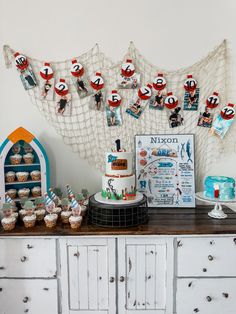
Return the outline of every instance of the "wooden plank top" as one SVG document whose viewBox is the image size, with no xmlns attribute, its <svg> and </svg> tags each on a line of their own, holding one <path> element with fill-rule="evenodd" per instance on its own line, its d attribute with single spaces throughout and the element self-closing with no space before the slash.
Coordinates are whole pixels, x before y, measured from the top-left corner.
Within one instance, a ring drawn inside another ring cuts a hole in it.
<svg viewBox="0 0 236 314">
<path fill-rule="evenodd" d="M 223 209 L 228 215 L 227 219 L 220 220 L 211 218 L 206 214 L 213 207 L 201 206 L 194 209 L 187 208 L 176 208 L 170 209 L 150 208 L 149 221 L 147 224 L 136 227 L 123 228 L 99 227 L 95 225 L 88 224 L 86 218 L 84 219 L 80 229 L 76 231 L 72 230 L 69 225 L 64 225 L 59 221 L 56 227 L 52 228 L 46 228 L 44 222 L 39 223 L 33 228 L 26 229 L 21 221 L 16 225 L 15 229 L 11 231 L 4 231 L 2 227 L 0 227 L 0 236 L 57 236 L 61 237 L 66 236 L 81 236 L 112 235 L 190 235 L 213 234 L 236 234 L 236 213 L 228 209 Z"/>
</svg>

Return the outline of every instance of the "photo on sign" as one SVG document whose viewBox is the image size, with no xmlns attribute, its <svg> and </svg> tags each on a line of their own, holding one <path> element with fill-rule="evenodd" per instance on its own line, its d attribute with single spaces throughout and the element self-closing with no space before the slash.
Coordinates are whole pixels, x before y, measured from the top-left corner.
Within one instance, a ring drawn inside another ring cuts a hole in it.
<svg viewBox="0 0 236 314">
<path fill-rule="evenodd" d="M 126 77 L 120 74 L 119 73 L 118 80 L 118 88 L 123 89 L 135 89 L 140 87 L 141 83 L 141 75 L 139 73 L 135 73 L 130 77 Z"/>
<path fill-rule="evenodd" d="M 184 121 L 181 106 L 180 108 L 179 106 L 175 108 L 171 110 L 171 109 L 168 110 L 168 114 L 169 118 L 168 117 L 169 123 L 170 128 L 173 128 L 178 127 L 182 125 Z"/>
<path fill-rule="evenodd" d="M 127 110 L 126 108 L 126 113 L 137 119 L 140 117 L 144 110 L 146 106 L 146 101 L 144 101 L 139 98 L 135 99 L 137 100 L 131 99 L 130 101 Z"/>
<path fill-rule="evenodd" d="M 199 88 L 197 88 L 191 91 L 185 91 L 184 100 L 184 110 L 195 111 L 199 110 L 198 109 L 199 101 Z"/>
<path fill-rule="evenodd" d="M 53 78 L 49 80 L 45 80 L 41 79 L 40 82 L 40 98 L 43 100 L 53 100 L 54 98 L 54 78 Z"/>
<path fill-rule="evenodd" d="M 155 135 L 136 135 L 135 138 L 136 164 L 136 180 L 137 190 L 147 196 L 148 204 L 149 207 L 195 207 L 195 182 L 194 149 L 194 136 L 191 134 L 182 134 L 162 135 L 159 134 Z"/>
<path fill-rule="evenodd" d="M 93 91 L 89 83 L 89 82 L 88 78 L 84 75 L 80 77 L 74 77 L 73 75 L 72 80 L 78 94 L 81 99 L 86 97 L 92 95 Z"/>
<path fill-rule="evenodd" d="M 213 114 L 211 110 L 206 106 L 204 106 L 204 110 L 201 110 L 198 121 L 198 124 L 197 125 L 202 127 L 211 128 L 212 126 L 213 118 Z"/>
<path fill-rule="evenodd" d="M 70 116 L 71 114 L 71 109 L 72 103 L 71 98 L 71 94 L 67 93 L 69 94 L 67 94 L 63 96 L 56 95 L 56 113 L 57 115 L 66 116 Z"/>
<path fill-rule="evenodd" d="M 91 109 L 94 110 L 100 111 L 104 110 L 105 106 L 105 92 L 102 90 L 97 90 L 99 91 L 95 91 L 94 93 L 91 97 Z"/>
<path fill-rule="evenodd" d="M 156 92 L 154 92 L 154 93 L 151 97 L 148 102 L 149 106 L 150 109 L 161 110 L 165 109 L 164 108 L 164 101 L 166 94 L 164 90 L 160 90 Z"/>
<path fill-rule="evenodd" d="M 23 85 L 26 91 L 27 90 L 34 88 L 36 85 L 37 87 L 37 81 L 32 69 L 31 68 L 29 65 L 28 68 L 22 71 L 20 71 L 20 77 Z"/>
<path fill-rule="evenodd" d="M 111 126 L 120 126 L 122 123 L 121 115 L 121 111 L 120 106 L 116 107 L 111 106 L 107 105 L 106 108 L 107 125 L 110 127 Z"/>
</svg>

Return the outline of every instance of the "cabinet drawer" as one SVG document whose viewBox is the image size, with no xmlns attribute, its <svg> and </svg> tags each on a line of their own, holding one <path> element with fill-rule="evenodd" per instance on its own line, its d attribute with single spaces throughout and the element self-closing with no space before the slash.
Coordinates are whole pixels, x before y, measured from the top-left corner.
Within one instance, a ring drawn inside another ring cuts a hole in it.
<svg viewBox="0 0 236 314">
<path fill-rule="evenodd" d="M 0 314 L 22 314 L 26 313 L 37 314 L 58 314 L 57 285 L 57 279 L 48 280 L 50 279 L 0 279 Z"/>
<path fill-rule="evenodd" d="M 177 314 L 189 314 L 193 313 L 206 314 L 220 314 L 224 313 L 231 314 L 235 314 L 236 306 L 236 278 L 225 278 L 219 279 L 215 278 L 189 279 L 183 278 L 185 279 L 178 279 L 177 282 Z"/>
<path fill-rule="evenodd" d="M 178 238 L 177 241 L 177 273 L 179 277 L 192 277 L 227 276 L 236 276 L 236 238 L 232 237 L 207 237 L 203 238 Z"/>
<path fill-rule="evenodd" d="M 20 277 L 18 278 L 37 277 L 46 278 L 51 277 L 55 277 L 56 273 L 56 249 L 55 240 L 51 239 L 32 239 L 0 239 L 0 277 Z"/>
</svg>

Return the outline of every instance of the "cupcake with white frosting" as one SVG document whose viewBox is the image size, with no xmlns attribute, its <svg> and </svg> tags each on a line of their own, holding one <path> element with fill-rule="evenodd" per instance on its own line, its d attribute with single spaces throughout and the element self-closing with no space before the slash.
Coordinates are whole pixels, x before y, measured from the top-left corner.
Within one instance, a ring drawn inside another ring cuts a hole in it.
<svg viewBox="0 0 236 314">
<path fill-rule="evenodd" d="M 23 188 L 18 190 L 18 194 L 19 198 L 22 198 L 20 199 L 24 198 L 28 198 L 30 193 L 30 189 L 28 188 Z"/>
<path fill-rule="evenodd" d="M 31 190 L 32 195 L 33 197 L 37 197 L 41 196 L 41 187 L 39 186 L 34 186 Z"/>
<path fill-rule="evenodd" d="M 4 230 L 7 231 L 13 230 L 15 227 L 16 219 L 13 214 L 12 208 L 12 204 L 10 203 L 4 203 L 2 209 L 2 210 L 4 217 L 1 221 L 1 225 L 2 224 Z"/>
<path fill-rule="evenodd" d="M 24 155 L 23 154 L 23 159 L 26 165 L 27 164 L 33 164 L 34 160 L 34 155 L 32 153 L 28 153 Z"/>
<path fill-rule="evenodd" d="M 20 154 L 15 154 L 11 156 L 10 157 L 10 161 L 12 165 L 17 165 L 21 163 L 22 157 Z"/>
<path fill-rule="evenodd" d="M 57 222 L 58 216 L 55 212 L 54 214 L 53 211 L 55 208 L 55 204 L 50 198 L 47 193 L 44 194 L 45 202 L 45 206 L 48 213 L 44 218 L 44 219 L 46 226 L 50 228 L 55 227 Z"/>
<path fill-rule="evenodd" d="M 8 191 L 7 189 L 7 194 L 11 199 L 15 199 L 17 195 L 17 190 L 15 189 L 9 189 Z"/>
<path fill-rule="evenodd" d="M 28 179 L 29 173 L 27 172 L 17 172 L 16 175 L 18 181 L 21 182 L 26 182 Z"/>
<path fill-rule="evenodd" d="M 37 181 L 41 180 L 41 172 L 39 170 L 35 170 L 30 173 L 31 178 L 33 181 Z"/>
<path fill-rule="evenodd" d="M 72 214 L 69 218 L 69 221 L 72 229 L 79 229 L 81 225 L 83 219 L 81 215 L 81 207 L 78 203 L 74 197 L 73 195 L 71 198 L 71 202 Z"/>
<path fill-rule="evenodd" d="M 35 207 L 32 201 L 26 201 L 23 208 L 24 209 L 26 214 L 23 219 L 24 225 L 27 228 L 31 228 L 35 226 L 36 220 L 36 216 L 34 212 L 35 208 Z"/>
<path fill-rule="evenodd" d="M 11 183 L 15 181 L 16 175 L 14 171 L 9 171 L 5 174 L 5 178 L 7 183 Z"/>
</svg>

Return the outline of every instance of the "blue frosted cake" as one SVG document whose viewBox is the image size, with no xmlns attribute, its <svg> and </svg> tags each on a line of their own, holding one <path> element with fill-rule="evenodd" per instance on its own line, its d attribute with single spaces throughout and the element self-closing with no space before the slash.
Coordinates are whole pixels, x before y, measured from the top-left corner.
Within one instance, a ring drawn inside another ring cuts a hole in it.
<svg viewBox="0 0 236 314">
<path fill-rule="evenodd" d="M 219 198 L 219 200 L 230 200 L 235 198 L 235 181 L 233 178 L 222 176 L 207 176 L 204 182 L 204 193 L 206 197 L 211 198 Z"/>
</svg>

